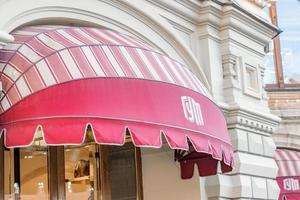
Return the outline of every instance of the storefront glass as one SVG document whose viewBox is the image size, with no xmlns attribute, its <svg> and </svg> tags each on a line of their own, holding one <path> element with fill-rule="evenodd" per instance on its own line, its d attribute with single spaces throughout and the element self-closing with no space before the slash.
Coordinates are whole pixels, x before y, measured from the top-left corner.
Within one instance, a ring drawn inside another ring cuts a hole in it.
<svg viewBox="0 0 300 200">
<path fill-rule="evenodd" d="M 6 150 L 4 153 L 4 171 L 5 169 L 4 178 L 4 183 L 5 187 L 4 188 L 5 200 L 8 200 L 13 198 L 14 194 L 13 183 L 14 183 L 13 174 L 13 151 L 9 150 Z"/>
<path fill-rule="evenodd" d="M 135 146 L 131 143 L 127 143 L 123 146 L 100 146 L 93 143 L 88 143 L 80 146 L 66 146 L 64 155 L 65 159 L 66 199 L 69 200 L 80 200 L 85 199 L 92 200 L 96 199 L 119 200 L 137 200 L 136 178 Z"/>
<path fill-rule="evenodd" d="M 87 199 L 89 200 L 96 199 L 95 186 L 97 183 L 96 177 L 97 171 L 97 166 L 95 165 L 98 153 L 96 151 L 97 146 L 94 144 L 89 144 L 82 146 L 69 146 L 65 148 L 65 169 L 66 189 L 65 187 L 66 193 L 66 200 L 78 200 Z"/>
<path fill-rule="evenodd" d="M 47 147 L 39 141 L 36 141 L 31 147 L 15 149 L 6 150 L 5 153 L 5 200 L 17 199 L 26 200 L 45 200 L 49 199 L 48 184 L 47 154 Z"/>
<path fill-rule="evenodd" d="M 132 143 L 128 143 L 123 146 L 109 146 L 109 166 L 110 182 L 111 188 L 112 200 L 137 200 L 136 183 L 136 168 L 135 153 L 135 149 Z"/>
<path fill-rule="evenodd" d="M 42 140 L 36 140 L 32 146 L 24 148 L 6 149 L 4 153 L 5 160 L 4 164 L 5 182 L 5 200 L 49 200 L 51 191 L 55 193 L 61 191 L 65 191 L 65 195 L 63 194 L 67 200 L 95 200 L 99 199 L 114 200 L 138 200 L 137 177 L 141 177 L 141 168 L 137 163 L 137 151 L 133 143 L 129 141 L 124 146 L 103 145 L 99 145 L 92 141 L 86 141 L 81 145 L 65 146 L 63 152 L 59 153 L 63 158 L 63 165 L 58 165 L 57 168 L 64 167 L 65 174 L 60 175 L 56 174 L 52 174 L 52 167 L 57 167 L 51 163 L 50 150 Z M 65 186 L 64 190 L 59 190 L 53 191 L 49 188 L 51 177 L 58 176 L 62 177 L 60 182 L 57 178 L 55 185 L 60 185 Z"/>
<path fill-rule="evenodd" d="M 47 150 L 46 146 L 33 146 L 35 147 L 20 149 L 20 195 L 22 200 L 31 200 L 35 199 L 40 200 L 44 200 L 48 199 L 48 191 L 47 158 Z"/>
</svg>

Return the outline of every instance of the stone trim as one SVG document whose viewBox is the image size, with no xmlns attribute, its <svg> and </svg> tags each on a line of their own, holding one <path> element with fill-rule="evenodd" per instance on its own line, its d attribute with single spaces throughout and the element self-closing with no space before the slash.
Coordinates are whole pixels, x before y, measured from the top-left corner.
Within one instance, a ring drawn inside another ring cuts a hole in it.
<svg viewBox="0 0 300 200">
<path fill-rule="evenodd" d="M 14 41 L 14 37 L 11 35 L 5 32 L 0 30 L 0 48 L 1 48 L 7 44 L 7 43 L 12 42 Z"/>
</svg>

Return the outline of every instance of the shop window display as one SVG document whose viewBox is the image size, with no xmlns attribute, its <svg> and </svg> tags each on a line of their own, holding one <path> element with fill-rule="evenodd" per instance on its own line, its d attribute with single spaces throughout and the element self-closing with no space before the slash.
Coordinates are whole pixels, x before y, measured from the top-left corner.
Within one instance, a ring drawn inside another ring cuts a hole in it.
<svg viewBox="0 0 300 200">
<path fill-rule="evenodd" d="M 98 155 L 97 148 L 96 144 L 86 144 L 88 145 L 76 146 L 69 146 L 65 148 L 65 169 L 66 189 L 65 187 L 66 195 L 66 199 L 75 200 L 90 199 L 88 200 L 96 199 L 95 186 L 97 182 L 97 175 L 96 177 L 97 171 L 96 160 L 98 160 L 97 155 Z"/>
<path fill-rule="evenodd" d="M 64 185 L 64 198 L 68 200 L 95 200 L 99 199 L 114 200 L 132 200 L 139 199 L 137 193 L 137 178 L 138 170 L 136 160 L 136 148 L 130 140 L 127 140 L 126 144 L 122 146 L 99 145 L 95 143 L 92 137 L 88 134 L 87 138 L 82 145 L 75 145 L 65 146 L 62 155 L 64 162 L 64 166 L 57 167 L 64 167 L 65 174 L 59 175 L 64 177 L 64 183 L 56 185 Z M 49 180 L 57 174 L 52 174 L 49 169 L 56 165 L 51 165 L 51 159 L 48 148 L 41 138 L 34 141 L 33 145 L 29 147 L 10 149 L 6 149 L 4 153 L 5 163 L 4 161 L 5 185 L 4 189 L 5 195 L 5 200 L 47 200 L 51 198 L 51 192 Z"/>
<path fill-rule="evenodd" d="M 99 199 L 100 197 L 110 200 L 133 200 L 137 199 L 136 190 L 136 177 L 135 148 L 132 143 L 127 143 L 123 146 L 99 146 L 93 143 L 89 143 L 81 146 L 69 146 L 65 148 L 65 158 L 66 198 L 68 200 L 79 200 L 86 199 L 90 200 Z"/>
<path fill-rule="evenodd" d="M 26 200 L 45 200 L 49 199 L 48 182 L 47 152 L 47 148 L 41 141 L 35 141 L 33 145 L 29 147 L 16 149 L 6 149 L 5 154 L 5 189 L 5 200 L 19 199 Z"/>
</svg>

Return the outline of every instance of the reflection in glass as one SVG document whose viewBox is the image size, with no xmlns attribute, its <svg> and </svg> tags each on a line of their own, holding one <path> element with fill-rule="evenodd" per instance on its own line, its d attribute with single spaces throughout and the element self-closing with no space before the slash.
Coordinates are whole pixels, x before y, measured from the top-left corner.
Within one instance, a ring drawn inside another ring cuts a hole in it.
<svg viewBox="0 0 300 200">
<path fill-rule="evenodd" d="M 21 177 L 20 182 L 20 196 L 22 200 L 30 199 L 30 200 L 34 199 L 41 200 L 48 199 L 48 191 L 47 158 L 47 148 L 39 146 L 35 146 L 28 148 L 20 149 L 20 173 Z"/>
<path fill-rule="evenodd" d="M 133 200 L 137 199 L 136 167 L 135 146 L 128 140 L 126 144 L 122 146 L 98 145 L 94 141 L 89 135 L 83 145 L 65 146 L 64 151 L 60 156 L 64 155 L 65 183 L 66 200 L 97 200 L 101 199 L 110 200 Z M 5 170 L 5 200 L 48 200 L 50 197 L 49 193 L 48 172 L 49 170 L 48 149 L 42 138 L 35 140 L 31 146 L 24 148 L 6 149 L 4 157 L 5 161 L 4 172 Z M 55 173 L 50 176 L 56 176 Z"/>
<path fill-rule="evenodd" d="M 8 200 L 13 199 L 14 193 L 14 188 L 13 190 L 14 185 L 13 184 L 14 177 L 13 170 L 13 151 L 11 150 L 6 150 L 4 154 L 4 174 L 5 172 L 4 177 L 5 180 L 4 185 L 5 185 L 4 190 L 5 196 L 5 200 Z"/>
<path fill-rule="evenodd" d="M 96 199 L 115 200 L 137 200 L 136 191 L 136 174 L 135 151 L 135 146 L 131 143 L 127 143 L 123 146 L 98 145 L 93 142 L 86 142 L 82 145 L 78 146 L 65 146 L 65 176 L 66 182 L 65 186 L 66 192 L 66 200 L 81 200 L 85 199 L 92 200 Z"/>
<path fill-rule="evenodd" d="M 49 199 L 48 185 L 47 152 L 47 148 L 45 144 L 40 140 L 36 140 L 32 146 L 24 148 L 6 150 L 5 155 L 5 200 L 17 199 L 26 200 L 45 200 Z"/>
<path fill-rule="evenodd" d="M 109 146 L 109 170 L 111 189 L 111 194 L 112 200 L 137 200 L 136 191 L 136 174 L 135 151 L 135 146 L 131 143 L 127 143 L 123 146 Z"/>
<path fill-rule="evenodd" d="M 84 200 L 82 199 L 93 200 L 95 199 L 94 187 L 96 180 L 93 179 L 97 178 L 94 176 L 95 166 L 96 144 L 88 144 L 83 146 L 69 146 L 65 147 L 65 167 L 66 189 L 66 199 L 75 200 Z"/>
</svg>

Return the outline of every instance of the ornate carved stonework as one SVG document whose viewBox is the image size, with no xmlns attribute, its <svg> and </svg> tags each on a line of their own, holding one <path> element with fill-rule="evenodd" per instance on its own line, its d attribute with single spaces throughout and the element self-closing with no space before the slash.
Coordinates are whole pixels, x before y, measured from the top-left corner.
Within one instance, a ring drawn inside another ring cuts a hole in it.
<svg viewBox="0 0 300 200">
<path fill-rule="evenodd" d="M 245 131 L 250 131 L 259 133 L 263 135 L 269 134 L 273 133 L 278 124 L 278 122 L 276 122 L 276 119 L 268 119 L 263 116 L 259 116 L 256 114 L 252 114 L 247 111 L 238 109 L 233 109 L 231 110 L 226 110 L 225 113 L 227 117 L 227 121 L 228 127 L 229 129 L 233 128 L 237 128 L 241 129 Z"/>
<path fill-rule="evenodd" d="M 224 88 L 233 87 L 237 87 L 238 85 L 238 71 L 237 67 L 238 63 L 237 61 L 238 57 L 232 54 L 224 54 L 226 55 L 222 55 L 223 74 L 224 84 Z"/>
</svg>

